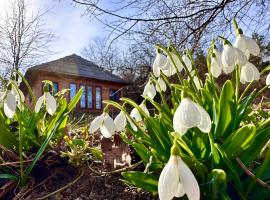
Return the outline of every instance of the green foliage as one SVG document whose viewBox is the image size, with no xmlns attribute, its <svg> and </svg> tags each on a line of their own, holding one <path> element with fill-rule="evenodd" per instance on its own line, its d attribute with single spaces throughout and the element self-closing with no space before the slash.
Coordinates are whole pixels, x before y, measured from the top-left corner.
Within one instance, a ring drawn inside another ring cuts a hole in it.
<svg viewBox="0 0 270 200">
<path fill-rule="evenodd" d="M 126 130 L 121 133 L 123 140 L 132 146 L 141 158 L 144 164 L 145 168 L 144 172 L 136 171 L 122 173 L 125 183 L 148 191 L 157 194 L 158 178 L 162 170 L 169 159 L 174 136 L 177 138 L 177 143 L 181 151 L 181 157 L 193 172 L 199 183 L 201 191 L 201 199 L 255 199 L 255 193 L 262 199 L 270 198 L 270 193 L 268 188 L 253 180 L 258 176 L 261 182 L 270 183 L 270 176 L 269 169 L 270 165 L 269 158 L 270 157 L 267 144 L 270 138 L 270 121 L 268 112 L 262 110 L 252 111 L 252 105 L 256 98 L 262 94 L 266 87 L 258 91 L 250 89 L 253 81 L 242 94 L 238 95 L 239 91 L 239 74 L 234 76 L 220 87 L 216 82 L 214 77 L 210 74 L 207 75 L 205 80 L 201 87 L 197 87 L 194 83 L 195 78 L 199 78 L 195 66 L 193 66 L 194 74 L 186 70 L 188 79 L 177 71 L 178 83 L 170 83 L 170 80 L 161 72 L 169 91 L 159 93 L 161 102 L 158 102 L 146 96 L 144 98 L 155 110 L 149 117 L 145 113 L 136 103 L 131 100 L 126 98 L 122 98 L 123 105 L 112 101 L 105 101 L 106 105 L 111 105 L 123 111 L 127 116 L 136 126 L 136 130 L 128 123 Z M 203 133 L 197 128 L 192 128 L 188 130 L 186 134 L 181 137 L 173 130 L 173 117 L 176 109 L 180 103 L 182 98 L 187 96 L 199 104 L 211 115 L 212 125 L 211 131 L 207 134 Z M 137 108 L 143 120 L 142 122 L 135 122 L 126 111 L 127 104 L 133 108 Z M 181 56 L 171 45 L 167 48 L 158 45 L 159 50 L 165 54 L 170 58 L 173 53 L 178 56 L 182 64 Z M 255 176 L 251 176 L 245 169 L 251 169 Z M 151 81 L 156 82 L 158 79 L 151 75 Z M 262 73 L 268 71 L 267 67 Z"/>
<path fill-rule="evenodd" d="M 45 106 L 42 106 L 40 111 L 36 112 L 31 108 L 25 104 L 23 95 L 18 95 L 17 106 L 13 118 L 8 118 L 5 114 L 3 107 L 0 110 L 0 126 L 1 132 L 0 143 L 5 149 L 3 150 L 10 150 L 19 155 L 20 159 L 20 169 L 19 176 L 16 174 L 12 174 L 12 170 L 9 168 L 1 167 L 0 172 L 9 172 L 7 173 L 0 174 L 0 177 L 19 181 L 21 185 L 24 185 L 27 181 L 31 173 L 37 162 L 50 145 L 64 136 L 64 131 L 70 112 L 73 110 L 80 99 L 83 91 L 80 89 L 76 95 L 70 103 L 67 102 L 63 94 L 57 97 L 57 108 L 53 115 L 49 115 L 46 111 Z M 24 77 L 19 73 L 22 78 L 35 106 L 36 99 L 33 95 L 33 92 Z M 32 154 L 34 157 L 30 164 L 25 167 L 23 163 L 23 154 L 26 155 Z M 14 94 L 20 90 L 16 82 L 11 80 L 5 87 L 8 90 L 12 84 Z M 4 94 L 1 104 L 8 100 L 6 100 Z M 36 153 L 33 149 L 38 149 Z"/>
</svg>

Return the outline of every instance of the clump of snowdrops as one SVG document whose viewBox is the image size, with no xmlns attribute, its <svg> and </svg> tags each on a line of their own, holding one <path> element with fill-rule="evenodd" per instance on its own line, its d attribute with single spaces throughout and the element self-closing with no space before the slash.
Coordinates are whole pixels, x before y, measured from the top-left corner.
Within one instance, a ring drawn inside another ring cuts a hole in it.
<svg viewBox="0 0 270 200">
<path fill-rule="evenodd" d="M 36 100 L 36 99 L 30 86 L 21 73 L 17 72 L 13 74 L 18 74 L 27 88 L 32 100 L 33 106 L 30 106 L 25 103 L 25 97 L 23 93 L 20 89 L 18 81 L 6 79 L 1 79 L 2 86 L 0 114 L 0 140 L 1 150 L 6 151 L 12 151 L 15 155 L 19 155 L 19 161 L 20 165 L 19 170 L 6 166 L 4 162 L 0 169 L 0 179 L 9 179 L 17 181 L 22 186 L 26 184 L 36 163 L 48 147 L 53 147 L 53 143 L 54 142 L 64 137 L 64 129 L 68 120 L 70 112 L 74 109 L 82 94 L 82 90 L 78 91 L 78 92 L 71 102 L 67 102 L 64 96 L 65 90 L 55 93 L 49 89 L 54 87 L 51 81 L 44 81 L 43 95 Z M 28 158 L 31 155 L 30 163 Z"/>
<path fill-rule="evenodd" d="M 145 171 L 130 171 L 122 173 L 124 182 L 133 186 L 144 189 L 158 195 L 161 200 L 169 200 L 177 197 L 191 200 L 208 199 L 270 199 L 269 181 L 270 153 L 267 148 L 264 159 L 258 158 L 270 138 L 270 119 L 263 118 L 255 124 L 244 121 L 247 115 L 252 111 L 251 107 L 254 100 L 267 90 L 270 83 L 270 75 L 267 76 L 266 83 L 262 89 L 250 89 L 270 67 L 265 68 L 261 73 L 249 60 L 250 55 L 259 56 L 261 51 L 255 40 L 245 35 L 234 20 L 236 35 L 234 44 L 222 37 L 218 38 L 223 44 L 223 49 L 218 49 L 213 41 L 207 56 L 208 73 L 204 77 L 200 77 L 192 56 L 188 49 L 180 54 L 171 44 L 167 47 L 156 45 L 157 53 L 153 65 L 153 70 L 142 94 L 144 101 L 139 105 L 127 98 L 121 98 L 122 103 L 106 101 L 107 106 L 113 106 L 119 109 L 120 113 L 113 119 L 109 116 L 108 107 L 105 107 L 103 114 L 93 120 L 90 127 L 91 135 L 99 129 L 103 136 L 109 138 L 114 134 L 120 134 L 123 140 L 134 148 L 142 160 L 145 167 Z M 221 87 L 216 81 L 222 73 L 230 74 L 232 78 L 227 80 Z M 170 76 L 178 76 L 178 83 L 170 83 Z M 150 103 L 155 109 L 155 114 L 150 113 L 147 107 Z M 241 93 L 239 89 L 242 83 L 247 88 Z M 126 112 L 127 105 L 133 107 L 131 113 Z M 155 101 L 156 95 L 160 96 L 161 102 Z"/>
</svg>

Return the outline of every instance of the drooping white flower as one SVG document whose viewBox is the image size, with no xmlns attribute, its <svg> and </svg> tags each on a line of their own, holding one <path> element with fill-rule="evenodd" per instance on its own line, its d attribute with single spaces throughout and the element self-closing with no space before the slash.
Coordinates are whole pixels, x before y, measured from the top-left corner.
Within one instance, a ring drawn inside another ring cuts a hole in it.
<svg viewBox="0 0 270 200">
<path fill-rule="evenodd" d="M 185 54 L 182 56 L 182 59 L 186 66 L 189 72 L 190 71 L 192 70 L 192 63 L 189 57 Z"/>
<path fill-rule="evenodd" d="M 266 85 L 270 85 L 270 73 L 269 73 L 266 78 Z"/>
<path fill-rule="evenodd" d="M 9 118 L 13 118 L 14 115 L 16 111 L 16 98 L 13 91 L 12 90 L 8 90 L 6 98 L 4 100 L 4 111 L 5 115 Z"/>
<path fill-rule="evenodd" d="M 92 122 L 90 126 L 90 133 L 93 133 L 99 129 L 100 129 L 101 134 L 106 138 L 110 138 L 115 132 L 116 131 L 116 127 L 113 120 L 109 115 L 108 113 L 102 113 L 101 115 L 96 117 Z"/>
<path fill-rule="evenodd" d="M 182 63 L 176 54 L 172 53 L 171 55 L 174 62 L 179 72 L 181 72 L 182 71 L 184 67 Z"/>
<path fill-rule="evenodd" d="M 116 132 L 120 132 L 124 130 L 126 126 L 127 122 L 127 120 L 124 112 L 122 110 L 116 117 L 114 120 Z"/>
<path fill-rule="evenodd" d="M 200 189 L 197 181 L 194 175 L 187 165 L 183 161 L 180 156 L 176 156 L 172 155 L 160 174 L 158 185 L 158 192 L 160 200 L 170 200 L 174 198 L 175 197 L 181 197 L 185 194 L 186 194 L 189 200 L 199 200 L 200 198 Z"/>
<path fill-rule="evenodd" d="M 177 72 L 175 67 L 171 60 L 168 60 L 163 69 L 160 70 L 168 77 L 172 76 Z"/>
<path fill-rule="evenodd" d="M 249 60 L 250 55 L 251 54 L 255 56 L 258 56 L 260 52 L 260 49 L 258 45 L 255 40 L 249 37 L 244 35 L 245 34 L 239 34 L 238 36 L 237 34 L 236 40 L 234 44 L 234 46 L 241 50 L 245 55 Z"/>
<path fill-rule="evenodd" d="M 44 94 L 40 97 L 39 98 L 36 103 L 35 108 L 35 112 L 37 113 L 39 112 L 42 105 L 45 104 L 46 109 L 49 114 L 52 115 L 55 113 L 57 106 L 57 104 L 55 98 L 48 92 L 44 92 Z"/>
<path fill-rule="evenodd" d="M 167 62 L 168 61 L 166 56 L 165 56 L 162 54 L 157 52 L 157 54 L 153 64 L 153 72 L 156 77 L 159 77 L 160 75 L 160 71 L 163 67 L 164 69 L 164 66 Z"/>
<path fill-rule="evenodd" d="M 201 83 L 202 85 L 200 78 L 199 80 L 198 76 L 195 75 L 193 78 L 194 83 L 197 89 L 199 90 L 201 87 Z"/>
<path fill-rule="evenodd" d="M 133 108 L 130 114 L 130 115 L 134 120 L 135 118 L 135 121 L 139 122 L 143 121 L 138 109 L 137 108 Z M 149 112 L 144 102 L 142 102 L 139 106 L 142 110 L 147 116 L 150 116 Z"/>
<path fill-rule="evenodd" d="M 167 88 L 165 81 L 160 77 L 159 77 L 157 81 L 156 87 L 156 91 L 161 92 L 161 91 L 165 92 Z"/>
<path fill-rule="evenodd" d="M 154 85 L 152 84 L 154 83 L 151 83 L 150 79 L 147 84 L 146 84 L 143 92 L 143 96 L 147 96 L 152 99 L 154 98 L 156 94 L 156 90 Z"/>
<path fill-rule="evenodd" d="M 218 59 L 215 55 L 215 57 L 212 57 L 211 60 L 211 66 L 210 71 L 212 75 L 216 78 L 218 78 L 222 72 L 222 67 L 219 63 Z"/>
<path fill-rule="evenodd" d="M 226 74 L 231 73 L 234 69 L 236 64 L 237 65 L 242 66 L 246 64 L 247 60 L 246 56 L 245 56 L 241 50 L 235 47 L 228 45 L 230 44 L 225 44 L 224 47 L 221 58 L 223 66 L 223 70 Z"/>
<path fill-rule="evenodd" d="M 173 120 L 173 124 L 174 130 L 182 136 L 183 135 L 184 135 L 189 128 L 198 127 L 201 131 L 206 133 L 211 131 L 211 119 L 208 113 L 199 105 L 188 98 L 184 98 L 176 110 L 174 114 Z"/>
<path fill-rule="evenodd" d="M 249 62 L 247 62 L 241 69 L 240 79 L 241 83 L 245 84 L 247 82 L 251 82 L 257 80 L 259 80 L 260 76 L 259 70 L 251 63 Z"/>
</svg>

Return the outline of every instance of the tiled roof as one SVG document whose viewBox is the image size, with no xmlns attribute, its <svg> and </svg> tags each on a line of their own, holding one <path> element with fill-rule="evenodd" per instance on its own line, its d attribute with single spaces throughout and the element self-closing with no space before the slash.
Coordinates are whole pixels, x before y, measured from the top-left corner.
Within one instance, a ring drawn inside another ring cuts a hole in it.
<svg viewBox="0 0 270 200">
<path fill-rule="evenodd" d="M 127 83 L 128 82 L 106 70 L 98 66 L 94 63 L 79 56 L 75 54 L 72 54 L 72 55 L 61 58 L 60 59 L 41 64 L 33 67 L 28 68 L 27 72 L 28 71 L 38 70 L 42 71 L 53 72 L 60 74 L 79 76 L 101 80 L 110 81 L 114 82 Z"/>
</svg>

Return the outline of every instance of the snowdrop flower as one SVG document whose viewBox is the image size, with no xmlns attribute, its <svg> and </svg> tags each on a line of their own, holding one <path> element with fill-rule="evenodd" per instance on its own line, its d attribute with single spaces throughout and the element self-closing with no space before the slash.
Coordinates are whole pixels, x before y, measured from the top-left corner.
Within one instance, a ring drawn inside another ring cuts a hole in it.
<svg viewBox="0 0 270 200">
<path fill-rule="evenodd" d="M 235 47 L 228 45 L 230 44 L 225 44 L 224 47 L 221 57 L 222 63 L 224 68 L 223 69 L 223 70 L 226 74 L 231 73 L 234 69 L 236 64 L 242 66 L 246 64 L 247 60 L 246 56 L 244 55 L 242 51 Z"/>
<path fill-rule="evenodd" d="M 4 100 L 4 111 L 5 115 L 9 118 L 13 118 L 14 115 L 16 110 L 16 98 L 13 91 L 12 90 L 8 90 L 7 93 L 7 95 L 5 99 Z"/>
<path fill-rule="evenodd" d="M 96 117 L 92 122 L 90 126 L 90 133 L 93 133 L 99 129 L 100 129 L 101 134 L 106 138 L 110 138 L 115 132 L 116 131 L 116 127 L 113 120 L 109 115 L 109 114 L 104 112 L 99 116 Z"/>
<path fill-rule="evenodd" d="M 199 200 L 200 198 L 200 189 L 197 181 L 194 175 L 187 165 L 184 162 L 181 158 L 181 157 L 176 155 L 172 155 L 160 174 L 158 185 L 158 192 L 160 200 L 170 200 L 174 198 L 175 197 L 181 197 L 185 195 L 186 194 L 189 200 Z"/>
<path fill-rule="evenodd" d="M 157 81 L 156 87 L 156 91 L 161 92 L 163 91 L 164 93 L 166 91 L 167 87 L 165 82 L 160 76 Z"/>
<path fill-rule="evenodd" d="M 47 112 L 51 115 L 53 115 L 55 113 L 57 106 L 57 104 L 55 98 L 51 95 L 49 91 L 46 87 L 47 86 L 43 87 L 47 89 L 44 89 L 44 94 L 40 97 L 39 98 L 36 103 L 35 107 L 35 111 L 37 114 L 40 110 L 42 105 L 45 104 Z"/>
<path fill-rule="evenodd" d="M 260 52 L 260 49 L 258 45 L 255 40 L 249 37 L 244 35 L 245 34 L 238 34 L 235 41 L 234 46 L 241 50 L 245 55 L 247 58 L 248 60 L 250 55 L 251 54 L 255 56 L 258 56 Z"/>
<path fill-rule="evenodd" d="M 173 120 L 173 124 L 174 130 L 182 136 L 183 135 L 184 135 L 189 128 L 198 127 L 201 131 L 206 133 L 210 132 L 211 128 L 211 119 L 208 113 L 199 105 L 188 98 L 184 98 L 176 110 L 174 114 Z"/>
<path fill-rule="evenodd" d="M 167 62 L 168 61 L 166 56 L 165 56 L 162 54 L 157 52 L 157 54 L 153 64 L 153 72 L 156 77 L 159 77 L 160 75 L 160 71 L 163 67 L 164 69 L 164 66 Z"/>
<path fill-rule="evenodd" d="M 171 60 L 168 60 L 163 69 L 161 69 L 164 74 L 168 77 L 172 76 L 173 75 L 177 72 L 175 67 Z"/>
<path fill-rule="evenodd" d="M 126 126 L 127 122 L 126 116 L 125 115 L 123 111 L 121 111 L 116 117 L 114 120 L 115 128 L 116 132 L 120 132 L 124 130 Z"/>
<path fill-rule="evenodd" d="M 181 72 L 182 71 L 184 67 L 182 63 L 176 54 L 172 53 L 171 55 L 174 62 L 179 72 Z"/>
<path fill-rule="evenodd" d="M 216 78 L 218 78 L 222 72 L 223 65 L 222 64 L 221 58 L 221 54 L 218 50 L 214 49 L 213 52 L 213 56 L 211 58 L 211 66 L 210 71 L 212 75 Z"/>
<path fill-rule="evenodd" d="M 150 79 L 147 84 L 146 84 L 143 92 L 143 96 L 147 96 L 152 99 L 154 98 L 156 94 L 156 90 L 154 85 L 152 84 L 154 83 L 151 83 Z"/>
<path fill-rule="evenodd" d="M 266 78 L 266 85 L 270 85 L 270 73 L 269 73 Z"/>
<path fill-rule="evenodd" d="M 241 69 L 240 79 L 241 83 L 245 84 L 247 82 L 251 82 L 255 80 L 259 80 L 260 76 L 259 70 L 251 63 L 249 62 L 247 62 L 246 65 L 244 65 Z"/>
<path fill-rule="evenodd" d="M 182 59 L 186 66 L 189 72 L 190 71 L 192 70 L 192 63 L 189 57 L 185 54 L 182 56 Z"/>
<path fill-rule="evenodd" d="M 143 121 L 138 109 L 137 108 L 133 108 L 130 114 L 130 115 L 134 120 L 135 118 L 135 121 L 139 122 Z M 150 115 L 148 110 L 144 102 L 142 102 L 139 106 L 145 114 L 149 117 Z"/>
</svg>

